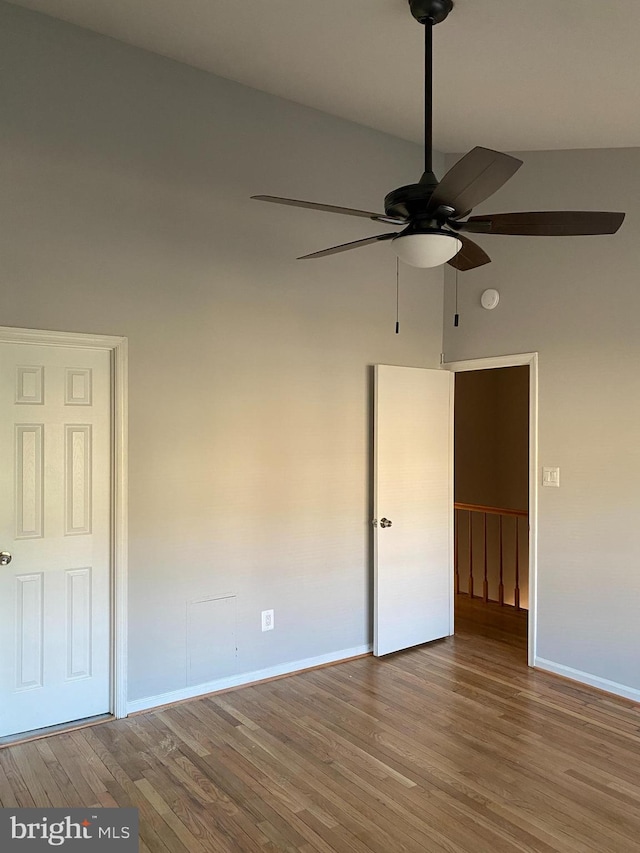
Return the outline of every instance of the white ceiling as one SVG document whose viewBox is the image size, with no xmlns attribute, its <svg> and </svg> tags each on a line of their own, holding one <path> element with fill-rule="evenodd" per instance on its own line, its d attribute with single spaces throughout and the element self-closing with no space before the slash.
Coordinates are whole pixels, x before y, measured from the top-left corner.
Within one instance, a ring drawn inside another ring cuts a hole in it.
<svg viewBox="0 0 640 853">
<path fill-rule="evenodd" d="M 458 0 L 450 18 L 435 29 L 435 82 L 434 137 L 436 149 L 461 153 L 477 144 L 505 150 L 619 147 L 640 146 L 640 3 L 636 0 Z M 413 141 L 422 141 L 423 31 L 410 14 L 407 0 L 12 0 L 17 5 L 51 15 L 268 92 Z"/>
</svg>

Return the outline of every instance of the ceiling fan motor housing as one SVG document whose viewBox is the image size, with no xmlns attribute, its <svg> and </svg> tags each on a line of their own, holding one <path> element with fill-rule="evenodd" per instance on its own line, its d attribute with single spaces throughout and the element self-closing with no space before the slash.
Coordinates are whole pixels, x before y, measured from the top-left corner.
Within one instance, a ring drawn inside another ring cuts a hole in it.
<svg viewBox="0 0 640 853">
<path fill-rule="evenodd" d="M 395 189 L 385 197 L 384 203 L 386 216 L 409 220 L 425 212 L 434 188 L 421 184 L 411 184 Z"/>
<path fill-rule="evenodd" d="M 425 173 L 419 183 L 407 185 L 394 190 L 385 197 L 384 204 L 386 216 L 412 221 L 429 219 L 435 222 L 441 219 L 443 223 L 453 212 L 451 208 L 440 209 L 427 213 L 431 197 L 439 182 L 432 173 Z"/>
<path fill-rule="evenodd" d="M 435 25 L 444 21 L 453 8 L 453 0 L 409 0 L 412 16 L 422 24 L 429 22 Z"/>
</svg>

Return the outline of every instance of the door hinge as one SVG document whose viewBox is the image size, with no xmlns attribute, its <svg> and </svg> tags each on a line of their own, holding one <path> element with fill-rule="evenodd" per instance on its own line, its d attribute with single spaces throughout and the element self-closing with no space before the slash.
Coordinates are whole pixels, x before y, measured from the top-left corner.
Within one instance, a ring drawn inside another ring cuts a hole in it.
<svg viewBox="0 0 640 853">
<path fill-rule="evenodd" d="M 445 363 L 445 355 L 446 354 L 442 353 L 440 355 L 440 363 L 441 365 Z"/>
</svg>

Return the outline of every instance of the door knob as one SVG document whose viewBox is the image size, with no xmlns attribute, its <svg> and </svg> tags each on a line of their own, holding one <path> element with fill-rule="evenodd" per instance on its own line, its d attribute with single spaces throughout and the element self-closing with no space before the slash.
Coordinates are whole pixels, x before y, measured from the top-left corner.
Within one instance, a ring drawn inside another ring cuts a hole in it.
<svg viewBox="0 0 640 853">
<path fill-rule="evenodd" d="M 392 521 L 388 519 L 384 518 L 382 518 L 380 522 L 380 526 L 383 528 L 390 528 L 392 525 Z"/>
<path fill-rule="evenodd" d="M 0 554 L 0 565 L 4 566 L 10 563 L 12 559 L 12 555 L 9 552 L 3 551 Z"/>
</svg>

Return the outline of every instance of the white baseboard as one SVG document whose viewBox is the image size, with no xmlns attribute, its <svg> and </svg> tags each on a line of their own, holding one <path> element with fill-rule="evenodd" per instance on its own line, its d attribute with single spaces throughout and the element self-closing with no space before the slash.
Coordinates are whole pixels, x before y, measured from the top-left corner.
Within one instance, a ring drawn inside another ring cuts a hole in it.
<svg viewBox="0 0 640 853">
<path fill-rule="evenodd" d="M 260 670 L 227 677 L 206 683 L 187 687 L 150 697 L 129 701 L 127 705 L 127 713 L 131 714 L 152 709 L 157 707 L 240 686 L 294 673 L 332 663 L 336 663 L 372 652 L 372 644 L 353 648 L 305 659 L 278 665 Z"/>
<path fill-rule="evenodd" d="M 640 690 L 585 672 L 538 657 L 534 658 L 534 667 L 565 677 L 572 680 L 631 700 L 640 703 Z"/>
</svg>

